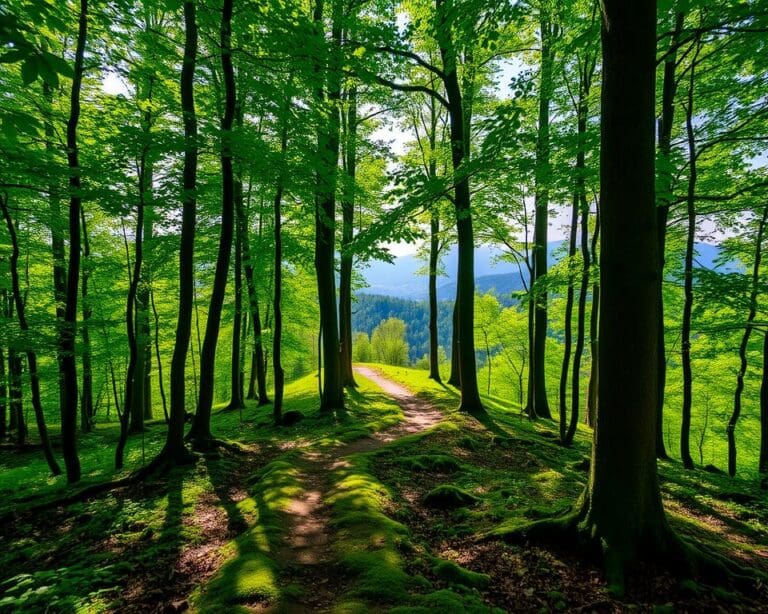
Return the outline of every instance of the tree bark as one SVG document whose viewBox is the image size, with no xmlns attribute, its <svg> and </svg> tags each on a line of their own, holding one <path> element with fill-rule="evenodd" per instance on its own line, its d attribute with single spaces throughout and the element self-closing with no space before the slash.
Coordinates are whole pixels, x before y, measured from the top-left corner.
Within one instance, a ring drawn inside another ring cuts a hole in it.
<svg viewBox="0 0 768 614">
<path fill-rule="evenodd" d="M 62 447 L 68 482 L 75 483 L 80 480 L 81 471 L 76 442 L 78 405 L 77 374 L 75 348 L 81 240 L 80 229 L 81 186 L 77 134 L 80 111 L 80 94 L 84 69 L 84 57 L 87 32 L 88 0 L 80 0 L 78 29 L 70 103 L 70 113 L 67 125 L 67 153 L 69 173 L 70 202 L 69 207 L 69 255 L 66 300 L 63 326 L 60 331 L 59 346 L 63 357 L 60 368 L 65 394 L 61 407 L 61 425 Z"/>
<path fill-rule="evenodd" d="M 27 346 L 26 353 L 28 363 L 31 391 L 31 399 L 42 449 L 51 472 L 55 476 L 61 474 L 61 470 L 54 456 L 48 433 L 40 395 L 40 386 L 36 352 L 31 348 Z M 12 250 L 10 258 L 10 270 L 12 286 L 11 290 L 16 309 L 16 313 L 20 328 L 23 334 L 28 333 L 29 327 L 25 313 L 25 306 L 20 287 L 18 271 L 19 248 L 15 226 L 8 207 L 8 196 L 0 195 L 0 206 L 10 236 Z M 28 344 L 29 340 L 25 338 L 24 343 Z M 3 422 L 5 415 L 5 411 L 3 407 Z"/>
<path fill-rule="evenodd" d="M 234 281 L 235 296 L 231 351 L 230 390 L 230 401 L 227 409 L 236 410 L 244 408 L 245 404 L 242 395 L 241 368 L 240 364 L 241 350 L 242 304 L 242 279 L 243 275 L 242 268 L 243 243 L 241 235 L 248 230 L 241 227 L 241 217 L 238 212 L 236 219 L 235 244 Z M 241 200 L 242 184 L 238 176 L 235 180 L 235 201 Z"/>
<path fill-rule="evenodd" d="M 583 353 L 585 338 L 586 302 L 589 286 L 591 259 L 589 247 L 589 205 L 587 199 L 585 182 L 586 162 L 586 139 L 588 112 L 588 99 L 596 63 L 596 55 L 587 53 L 582 66 L 580 63 L 579 96 L 577 103 L 577 151 L 575 167 L 575 181 L 573 223 L 575 224 L 577 213 L 581 216 L 581 229 L 580 248 L 582 260 L 581 278 L 577 311 L 577 333 L 573 359 L 571 390 L 571 413 L 568 428 L 563 439 L 563 444 L 570 445 L 574 438 L 579 418 L 581 361 Z M 573 248 L 575 252 L 575 235 Z M 561 388 L 561 395 L 565 392 Z"/>
<path fill-rule="evenodd" d="M 439 242 L 440 222 L 438 210 L 432 209 L 430 216 L 430 240 L 429 263 L 429 378 L 441 384 L 439 357 L 437 278 L 437 271 L 439 259 Z"/>
<path fill-rule="evenodd" d="M 469 149 L 469 133 L 467 129 L 461 91 L 458 80 L 456 52 L 453 41 L 452 22 L 445 0 L 436 0 L 436 8 L 438 16 L 437 37 L 443 68 L 443 82 L 447 96 L 451 144 L 451 156 L 454 178 L 454 198 L 458 243 L 457 300 L 458 355 L 459 375 L 461 386 L 460 411 L 477 414 L 485 412 L 480 397 L 477 377 L 474 336 L 474 243 L 469 180 L 464 165 Z"/>
<path fill-rule="evenodd" d="M 733 410 L 727 426 L 728 456 L 728 472 L 731 477 L 735 476 L 737 469 L 736 465 L 737 457 L 737 452 L 735 434 L 735 429 L 741 413 L 741 401 L 744 385 L 744 379 L 747 368 L 747 349 L 757 311 L 757 301 L 760 289 L 760 282 L 759 278 L 762 255 L 762 244 L 768 217 L 768 207 L 765 207 L 760 221 L 756 238 L 749 304 L 749 311 L 739 350 L 740 367 L 737 376 L 737 384 L 735 389 Z M 762 404 L 763 392 L 761 389 L 761 419 L 762 417 Z M 761 420 L 761 435 L 763 427 Z M 762 452 L 762 440 L 761 442 L 761 454 Z"/>
<path fill-rule="evenodd" d="M 547 274 L 548 262 L 549 181 L 551 180 L 550 155 L 550 106 L 552 89 L 554 54 L 552 50 L 553 26 L 548 10 L 542 5 L 540 15 L 541 60 L 537 142 L 536 142 L 535 203 L 535 276 L 532 287 L 535 302 L 533 352 L 531 364 L 533 377 L 528 414 L 531 419 L 539 418 L 552 419 L 547 397 L 546 380 L 546 344 L 548 323 L 547 294 L 542 282 Z"/>
<path fill-rule="evenodd" d="M 82 318 L 81 333 L 83 346 L 82 365 L 82 377 L 81 406 L 80 410 L 81 418 L 81 431 L 90 432 L 93 427 L 93 418 L 94 414 L 93 395 L 92 350 L 91 346 L 89 324 L 93 311 L 89 301 L 90 255 L 90 243 L 84 210 L 81 206 L 81 219 L 83 250 L 83 265 L 81 271 L 81 278 Z"/>
<path fill-rule="evenodd" d="M 599 399 L 590 480 L 584 496 L 584 518 L 579 526 L 595 542 L 602 544 L 610 586 L 618 592 L 623 592 L 625 568 L 643 558 L 654 557 L 668 550 L 672 536 L 661 504 L 655 452 L 657 383 L 657 339 L 659 288 L 658 246 L 654 191 L 655 36 L 656 2 L 643 0 L 605 0 L 603 4 L 603 61 L 601 155 L 601 273 Z"/>
<path fill-rule="evenodd" d="M 768 473 L 768 332 L 765 332 L 763 342 L 763 353 L 762 378 L 760 396 L 760 444 L 759 467 L 759 473 L 762 474 Z"/>
<path fill-rule="evenodd" d="M 280 424 L 282 420 L 285 375 L 282 365 L 282 331 L 283 327 L 282 306 L 282 262 L 283 258 L 282 235 L 282 203 L 285 167 L 288 139 L 288 126 L 290 98 L 287 97 L 283 112 L 281 131 L 280 160 L 280 166 L 274 200 L 274 272 L 273 305 L 274 317 L 273 340 L 274 399 L 273 406 L 273 416 L 275 424 Z"/>
<path fill-rule="evenodd" d="M 332 0 L 332 28 L 330 49 L 326 48 L 323 31 L 323 18 L 324 0 L 317 0 L 313 16 L 318 47 L 324 54 L 315 60 L 315 77 L 318 81 L 314 96 L 317 111 L 325 110 L 324 118 L 317 131 L 317 150 L 319 161 L 316 180 L 315 239 L 315 257 L 322 338 L 324 367 L 320 411 L 326 413 L 344 409 L 344 397 L 341 373 L 339 333 L 334 260 L 335 240 L 335 218 L 337 171 L 339 151 L 339 109 L 341 82 L 341 51 L 342 3 L 338 0 Z M 325 81 L 325 87 L 321 86 L 320 81 Z"/>
<path fill-rule="evenodd" d="M 459 359 L 458 318 L 458 287 L 452 311 L 452 326 L 451 349 L 451 366 L 449 375 L 448 384 L 460 389 L 461 385 Z"/>
<path fill-rule="evenodd" d="M 225 90 L 224 113 L 221 123 L 222 210 L 220 238 L 213 285 L 200 360 L 200 379 L 197 411 L 193 420 L 189 435 L 195 447 L 199 449 L 209 448 L 213 442 L 210 423 L 214 389 L 215 360 L 224 295 L 226 288 L 232 249 L 234 222 L 234 183 L 232 141 L 232 130 L 236 100 L 235 80 L 231 56 L 231 22 L 233 6 L 233 0 L 224 0 L 221 21 L 221 61 Z"/>
<path fill-rule="evenodd" d="M 684 301 L 681 330 L 681 356 L 683 376 L 683 400 L 681 418 L 680 452 L 683 465 L 686 469 L 692 469 L 694 465 L 690 452 L 690 433 L 692 398 L 692 374 L 690 353 L 691 341 L 691 325 L 693 301 L 693 261 L 695 245 L 696 212 L 695 205 L 695 193 L 697 178 L 697 158 L 693 120 L 693 105 L 696 63 L 700 46 L 697 41 L 697 49 L 689 70 L 689 82 L 686 111 L 686 128 L 689 157 L 689 176 L 686 203 L 687 207 L 687 225 L 686 248 L 684 264 Z"/>
<path fill-rule="evenodd" d="M 186 409 L 185 380 L 187 354 L 189 349 L 194 298 L 194 241 L 196 221 L 196 188 L 198 154 L 197 135 L 197 123 L 194 99 L 194 78 L 198 41 L 198 32 L 196 20 L 196 4 L 194 0 L 186 0 L 183 5 L 185 37 L 183 61 L 180 80 L 181 103 L 184 128 L 183 188 L 180 246 L 179 255 L 179 302 L 175 341 L 170 374 L 170 418 L 164 446 L 153 464 L 175 465 L 190 462 L 192 457 L 184 444 L 184 429 Z"/>
<path fill-rule="evenodd" d="M 339 301 L 340 319 L 339 323 L 340 335 L 340 356 L 342 385 L 346 387 L 356 387 L 352 365 L 352 283 L 353 257 L 351 246 L 353 238 L 357 159 L 357 88 L 352 84 L 347 93 L 348 107 L 344 123 L 345 128 L 344 167 L 346 172 L 345 183 L 341 202 L 342 220 L 340 267 L 340 288 Z"/>
<path fill-rule="evenodd" d="M 51 243 L 53 266 L 53 283 L 56 317 L 56 322 L 60 336 L 64 320 L 64 306 L 66 301 L 67 283 L 67 275 L 65 257 L 65 247 L 62 226 L 63 224 L 58 186 L 52 181 L 49 185 L 49 204 Z M 54 102 L 53 89 L 50 85 L 43 82 L 43 94 L 49 108 L 45 118 L 45 145 L 47 160 L 52 168 L 56 166 L 55 153 L 55 140 L 56 136 L 53 120 L 53 106 Z M 60 348 L 57 348 L 57 363 L 60 375 L 58 379 L 59 389 L 59 405 L 63 406 L 66 392 L 63 385 L 62 370 L 62 363 L 63 355 Z"/>
<path fill-rule="evenodd" d="M 155 355 L 157 366 L 159 391 L 160 393 L 165 421 L 167 424 L 169 421 L 169 417 L 167 401 L 164 382 L 162 361 L 160 347 L 160 325 L 159 316 L 155 302 L 154 294 L 154 290 L 150 287 L 150 302 L 153 313 L 154 321 L 154 333 Z"/>
<path fill-rule="evenodd" d="M 663 291 L 666 239 L 666 231 L 670 206 L 672 186 L 671 157 L 671 140 L 675 109 L 674 103 L 677 87 L 676 75 L 677 59 L 677 50 L 684 20 L 683 13 L 676 13 L 675 26 L 670 42 L 670 47 L 664 65 L 664 73 L 662 89 L 662 107 L 659 128 L 658 146 L 660 166 L 657 170 L 659 189 L 657 208 L 657 216 L 660 264 L 659 278 L 661 299 L 659 306 L 658 350 L 659 354 L 658 384 L 656 453 L 658 458 L 668 459 L 663 436 L 663 414 L 666 378 L 666 353 L 664 333 L 664 310 Z"/>
<path fill-rule="evenodd" d="M 596 424 L 597 406 L 598 401 L 599 331 L 600 286 L 597 278 L 592 285 L 592 301 L 590 317 L 590 353 L 591 357 L 590 376 L 588 387 L 586 416 L 588 425 L 594 428 Z M 592 238 L 591 251 L 593 257 L 597 260 L 597 249 L 600 231 L 600 214 L 598 209 L 595 222 L 595 231 Z"/>
</svg>

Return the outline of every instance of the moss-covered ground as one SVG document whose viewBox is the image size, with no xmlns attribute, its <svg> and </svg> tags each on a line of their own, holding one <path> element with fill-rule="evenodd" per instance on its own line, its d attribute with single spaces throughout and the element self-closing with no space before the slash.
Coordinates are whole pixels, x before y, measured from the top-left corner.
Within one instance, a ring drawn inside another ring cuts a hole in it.
<svg viewBox="0 0 768 614">
<path fill-rule="evenodd" d="M 38 452 L 0 452 L 4 548 L 0 549 L 0 611 L 100 612 L 195 611 L 203 612 L 298 611 L 362 612 L 625 611 L 762 611 L 766 596 L 760 587 L 747 594 L 673 577 L 659 570 L 639 569 L 630 579 L 627 596 L 621 603 L 608 595 L 599 568 L 556 546 L 506 544 L 504 534 L 531 520 L 565 511 L 579 495 L 587 478 L 590 431 L 580 426 L 573 448 L 558 446 L 554 423 L 522 419 L 519 407 L 498 398 L 485 397 L 489 418 L 480 421 L 456 412 L 457 391 L 428 380 L 424 371 L 375 365 L 377 372 L 417 393 L 423 405 L 441 409 L 444 419 L 419 433 L 370 440 L 369 435 L 399 428 L 408 418 L 395 401 L 370 381 L 358 376 L 360 387 L 349 394 L 347 416 L 327 419 L 316 412 L 316 377 L 306 377 L 287 389 L 286 408 L 299 410 L 307 417 L 292 427 L 271 426 L 270 407 L 249 406 L 242 412 L 219 412 L 213 418 L 216 435 L 242 443 L 243 453 L 221 452 L 156 482 L 119 489 L 80 504 L 33 515 L 22 511 L 29 502 L 62 495 L 68 489 L 61 479 L 47 479 Z M 754 480 L 734 479 L 701 471 L 686 472 L 676 462 L 661 462 L 663 497 L 673 526 L 683 537 L 768 573 L 768 509 L 765 495 Z M 109 480 L 116 429 L 108 425 L 85 437 L 81 453 L 89 481 Z M 311 549 L 317 560 L 302 564 L 295 559 L 296 503 L 318 492 L 322 503 L 305 512 L 323 535 Z M 163 427 L 156 426 L 143 436 L 146 459 L 161 443 Z M 141 436 L 134 436 L 129 451 L 133 468 L 141 462 Z"/>
</svg>

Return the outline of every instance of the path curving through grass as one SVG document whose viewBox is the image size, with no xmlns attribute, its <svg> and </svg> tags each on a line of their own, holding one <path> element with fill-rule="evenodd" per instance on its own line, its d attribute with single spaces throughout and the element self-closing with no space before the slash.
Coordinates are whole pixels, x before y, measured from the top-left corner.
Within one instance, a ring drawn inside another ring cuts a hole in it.
<svg viewBox="0 0 768 614">
<path fill-rule="evenodd" d="M 373 382 L 396 401 L 404 413 L 404 420 L 390 428 L 339 446 L 324 450 L 310 449 L 300 455 L 296 465 L 299 470 L 298 478 L 303 487 L 303 492 L 291 500 L 287 510 L 288 523 L 286 544 L 276 557 L 284 572 L 280 580 L 283 587 L 296 587 L 295 596 L 291 590 L 283 591 L 284 598 L 279 611 L 298 612 L 315 612 L 326 609 L 333 605 L 344 591 L 344 577 L 337 573 L 334 564 L 334 530 L 332 526 L 332 512 L 329 500 L 336 486 L 334 478 L 339 471 L 350 466 L 349 455 L 374 451 L 402 437 L 419 433 L 439 423 L 444 415 L 428 402 L 369 367 L 355 366 L 355 372 Z"/>
</svg>

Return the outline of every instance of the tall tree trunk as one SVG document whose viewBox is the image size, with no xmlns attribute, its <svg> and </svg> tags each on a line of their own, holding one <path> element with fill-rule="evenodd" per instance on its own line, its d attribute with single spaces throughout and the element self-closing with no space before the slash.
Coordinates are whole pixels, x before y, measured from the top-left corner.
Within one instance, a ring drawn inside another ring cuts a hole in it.
<svg viewBox="0 0 768 614">
<path fill-rule="evenodd" d="M 437 291 L 437 273 L 439 258 L 439 242 L 440 222 L 438 210 L 432 209 L 430 217 L 430 241 L 429 264 L 429 378 L 439 383 L 441 382 L 439 359 L 438 302 Z"/>
<path fill-rule="evenodd" d="M 600 287 L 598 278 L 592 283 L 592 300 L 590 318 L 590 354 L 591 358 L 590 375 L 588 386 L 586 416 L 588 425 L 594 428 L 596 424 L 597 406 L 598 402 L 599 332 Z M 600 213 L 598 208 L 595 221 L 595 231 L 592 238 L 591 251 L 593 258 L 597 261 L 597 248 L 599 243 L 600 227 Z"/>
<path fill-rule="evenodd" d="M 344 394 L 341 374 L 338 318 L 334 259 L 335 245 L 335 219 L 337 172 L 339 152 L 339 106 L 341 90 L 341 56 L 342 4 L 340 0 L 332 0 L 332 27 L 330 47 L 325 47 L 323 22 L 324 0 L 317 0 L 313 16 L 316 40 L 323 56 L 315 59 L 315 77 L 319 80 L 314 94 L 316 111 L 325 110 L 323 120 L 317 130 L 317 147 L 319 162 L 316 178 L 315 241 L 315 265 L 317 280 L 324 364 L 322 394 L 320 401 L 321 414 L 344 409 Z M 323 75 L 327 75 L 325 88 L 321 83 Z"/>
<path fill-rule="evenodd" d="M 760 443 L 759 466 L 759 473 L 762 474 L 768 473 L 768 331 L 764 331 L 763 347 L 762 378 L 760 396 Z"/>
<path fill-rule="evenodd" d="M 283 112 L 281 131 L 281 153 L 277 184 L 274 201 L 274 271 L 273 306 L 274 314 L 273 347 L 274 393 L 273 416 L 275 424 L 280 424 L 282 420 L 285 375 L 282 365 L 282 331 L 283 327 L 282 310 L 282 262 L 283 258 L 282 235 L 282 205 L 283 189 L 288 138 L 288 127 L 290 98 L 287 97 Z"/>
<path fill-rule="evenodd" d="M 626 568 L 642 558 L 679 554 L 679 546 L 666 521 L 660 495 L 655 453 L 657 381 L 658 246 L 654 191 L 654 92 L 655 88 L 656 2 L 644 0 L 603 0 L 603 55 L 601 177 L 601 214 L 602 218 L 599 391 L 599 401 L 589 484 L 585 492 L 579 527 L 603 553 L 610 588 L 619 593 L 623 592 Z"/>
<path fill-rule="evenodd" d="M 22 360 L 18 352 L 13 349 L 9 349 L 9 402 L 11 416 L 10 423 L 10 428 L 16 431 L 16 442 L 19 447 L 23 447 L 26 441 L 28 430 L 24 417 L 23 408 L 23 396 L 22 381 L 23 369 Z"/>
<path fill-rule="evenodd" d="M 53 283 L 56 317 L 56 322 L 60 336 L 64 320 L 64 308 L 66 300 L 67 284 L 67 275 L 65 259 L 65 246 L 63 232 L 63 224 L 58 186 L 52 180 L 49 186 L 49 207 L 52 257 L 53 263 Z M 56 159 L 55 131 L 53 117 L 54 92 L 52 87 L 43 81 L 43 94 L 48 106 L 44 125 L 46 154 L 48 163 L 53 167 L 57 164 Z M 59 406 L 63 406 L 66 393 L 63 383 L 62 371 L 62 361 L 63 355 L 60 348 L 57 348 L 57 364 L 59 368 Z"/>
<path fill-rule="evenodd" d="M 194 299 L 194 241 L 196 221 L 196 202 L 198 152 L 197 139 L 197 123 L 194 99 L 194 78 L 198 41 L 198 32 L 196 20 L 196 4 L 194 0 L 186 0 L 183 5 L 185 37 L 183 61 L 180 80 L 181 103 L 184 128 L 183 190 L 179 263 L 179 302 L 175 341 L 170 374 L 170 418 L 164 447 L 152 464 L 159 465 L 173 465 L 191 462 L 193 458 L 184 445 L 184 429 L 186 409 L 185 379 L 187 354 L 189 349 Z"/>
<path fill-rule="evenodd" d="M 134 432 L 141 432 L 143 428 L 143 415 L 144 365 L 138 365 L 139 344 L 136 327 L 137 321 L 136 315 L 137 293 L 140 280 L 143 254 L 144 204 L 141 199 L 137 207 L 135 239 L 135 252 L 133 272 L 130 276 L 130 282 L 126 305 L 126 330 L 129 349 L 129 357 L 126 375 L 124 404 L 120 422 L 120 435 L 115 454 L 115 466 L 117 470 L 122 469 L 124 460 L 123 455 L 129 433 L 129 429 Z"/>
<path fill-rule="evenodd" d="M 546 380 L 546 346 L 548 322 L 547 293 L 542 281 L 547 274 L 548 262 L 549 183 L 551 179 L 550 154 L 550 107 L 552 92 L 554 53 L 552 49 L 552 40 L 555 28 L 544 2 L 540 9 L 541 58 L 537 138 L 536 147 L 535 198 L 535 278 L 532 284 L 533 294 L 535 301 L 533 352 L 531 363 L 533 378 L 532 394 L 528 396 L 532 402 L 527 409 L 529 417 L 551 419 L 551 413 L 547 397 Z"/>
<path fill-rule="evenodd" d="M 256 282 L 254 273 L 253 252 L 250 247 L 247 217 L 241 191 L 236 203 L 237 213 L 242 229 L 241 239 L 243 247 L 244 268 L 249 301 L 249 307 L 253 328 L 254 342 L 252 354 L 250 382 L 247 399 L 258 399 L 257 405 L 261 407 L 270 403 L 267 391 L 261 319 Z"/>
<path fill-rule="evenodd" d="M 165 422 L 169 423 L 169 416 L 164 383 L 162 361 L 160 349 L 160 327 L 159 316 L 155 302 L 154 294 L 154 290 L 150 287 L 150 301 L 153 313 L 154 321 L 154 333 L 155 355 L 157 364 L 158 380 L 158 385 L 161 398 Z"/>
<path fill-rule="evenodd" d="M 762 255 L 762 244 L 768 217 L 768 205 L 764 210 L 759 224 L 756 238 L 749 304 L 749 311 L 739 350 L 740 367 L 737 376 L 737 384 L 735 389 L 733 410 L 727 426 L 728 456 L 728 472 L 731 477 L 735 476 L 737 469 L 736 465 L 737 453 L 735 435 L 735 429 L 741 413 L 741 401 L 744 385 L 744 379 L 747 368 L 747 352 L 748 344 L 753 328 L 753 324 L 757 311 L 757 301 L 760 289 L 760 282 L 759 278 Z M 763 393 L 761 389 L 761 402 Z"/>
<path fill-rule="evenodd" d="M 48 433 L 40 396 L 40 386 L 36 353 L 32 348 L 27 347 L 26 354 L 28 363 L 31 389 L 31 399 L 35 416 L 38 433 L 45 458 L 53 475 L 61 475 L 61 470 L 54 456 Z M 25 313 L 25 306 L 20 287 L 18 269 L 19 249 L 16 230 L 8 206 L 8 196 L 0 195 L 0 206 L 10 236 L 12 251 L 10 258 L 10 270 L 12 286 L 12 295 L 16 308 L 16 313 L 20 328 L 23 334 L 28 333 L 29 329 Z M 29 343 L 29 339 L 25 339 L 25 345 Z M 3 419 L 5 412 L 3 408 Z"/>
<path fill-rule="evenodd" d="M 351 246 L 353 238 L 357 158 L 357 88 L 352 84 L 347 93 L 348 107 L 344 123 L 345 128 L 344 167 L 346 172 L 343 196 L 341 201 L 342 223 L 340 265 L 340 275 L 339 312 L 341 380 L 344 387 L 355 387 L 356 385 L 352 368 L 352 283 L 353 257 Z"/>
<path fill-rule="evenodd" d="M 438 17 L 437 36 L 443 67 L 443 82 L 447 97 L 451 144 L 451 156 L 454 179 L 454 199 L 458 244 L 457 299 L 456 303 L 458 331 L 458 359 L 461 394 L 460 411 L 477 414 L 485 412 L 480 398 L 477 377 L 474 336 L 474 243 L 469 180 L 464 166 L 469 148 L 468 141 L 469 135 L 458 77 L 456 51 L 454 47 L 452 32 L 452 19 L 444 0 L 435 0 Z"/>
<path fill-rule="evenodd" d="M 81 333 L 83 346 L 82 365 L 82 377 L 81 406 L 80 410 L 81 418 L 81 431 L 90 432 L 93 427 L 93 418 L 94 414 L 93 395 L 92 351 L 90 337 L 89 323 L 93 313 L 89 297 L 90 259 L 90 243 L 84 210 L 81 206 L 81 219 L 83 250 L 83 264 L 81 274 L 82 286 L 81 290 L 82 306 L 82 316 Z"/>
<path fill-rule="evenodd" d="M 579 96 L 577 103 L 577 150 L 575 170 L 574 224 L 577 216 L 576 206 L 580 209 L 581 221 L 581 237 L 580 248 L 582 259 L 582 265 L 577 314 L 577 334 L 573 360 L 571 390 L 571 413 L 568 428 L 563 439 L 563 444 L 570 445 L 574 438 L 578 422 L 580 399 L 580 384 L 581 362 L 585 341 L 586 301 L 588 292 L 591 261 L 589 246 L 589 205 L 587 200 L 585 183 L 586 161 L 586 138 L 588 111 L 588 99 L 597 58 L 588 52 L 581 67 L 580 65 Z"/>
<path fill-rule="evenodd" d="M 568 379 L 572 346 L 572 321 L 575 292 L 573 276 L 573 263 L 576 253 L 578 223 L 579 217 L 580 197 L 576 189 L 573 195 L 571 225 L 569 235 L 568 265 L 569 269 L 564 321 L 564 349 L 559 387 L 559 424 L 560 440 L 563 445 L 569 445 L 571 441 L 567 441 L 568 421 L 568 385 Z"/>
<path fill-rule="evenodd" d="M 452 312 L 451 354 L 451 363 L 448 384 L 458 388 L 462 387 L 461 386 L 459 356 L 459 345 L 458 306 L 458 286 Z"/>
<path fill-rule="evenodd" d="M 664 65 L 664 73 L 662 89 L 662 105 L 658 139 L 659 163 L 657 170 L 658 193 L 657 198 L 657 217 L 660 264 L 659 280 L 661 297 L 658 316 L 659 323 L 658 338 L 659 367 L 658 372 L 659 382 L 658 387 L 656 452 L 658 458 L 668 459 L 663 436 L 663 414 L 666 380 L 666 351 L 664 333 L 664 312 L 663 289 L 666 245 L 666 233 L 669 211 L 671 205 L 673 173 L 671 167 L 671 140 L 675 109 L 674 102 L 677 88 L 676 73 L 679 39 L 683 26 L 685 16 L 681 13 L 676 13 L 675 26 L 670 42 L 670 47 Z"/>
<path fill-rule="evenodd" d="M 690 452 L 690 434 L 692 399 L 692 374 L 690 353 L 691 341 L 691 325 L 693 301 L 693 263 L 695 244 L 696 214 L 695 203 L 695 194 L 697 178 L 697 158 L 693 120 L 693 106 L 695 79 L 695 71 L 700 45 L 697 40 L 697 49 L 689 70 L 689 83 L 686 110 L 686 128 L 689 159 L 689 176 L 686 203 L 687 207 L 687 234 L 684 267 L 684 301 L 681 330 L 681 357 L 683 376 L 683 399 L 681 421 L 680 450 L 683 466 L 687 469 L 692 469 L 694 465 Z"/>
<path fill-rule="evenodd" d="M 8 402 L 7 404 L 8 397 L 7 376 L 5 362 L 6 361 L 4 349 L 0 345 L 0 440 L 5 440 L 8 429 Z"/>
<path fill-rule="evenodd" d="M 62 450 L 68 482 L 73 483 L 80 481 L 81 471 L 76 442 L 78 406 L 77 374 L 75 348 L 81 240 L 80 229 L 81 187 L 77 135 L 80 112 L 80 94 L 83 76 L 84 57 L 87 32 L 87 22 L 88 0 L 80 0 L 79 20 L 70 103 L 70 113 L 67 125 L 67 153 L 69 173 L 70 202 L 69 207 L 69 258 L 64 322 L 60 332 L 59 345 L 63 357 L 60 368 L 65 394 L 61 407 L 61 426 Z"/>
<path fill-rule="evenodd" d="M 242 260 L 243 248 L 242 235 L 248 230 L 241 228 L 241 217 L 237 214 L 236 219 L 235 241 L 234 284 L 235 296 L 232 337 L 230 383 L 230 401 L 227 409 L 235 410 L 244 408 L 245 404 L 242 395 L 242 389 L 240 359 L 241 353 L 242 299 L 242 280 L 243 276 L 242 267 Z M 235 180 L 235 201 L 239 201 L 238 192 L 242 192 L 242 183 L 238 176 Z"/>
<path fill-rule="evenodd" d="M 232 141 L 232 130 L 236 100 L 235 81 L 231 55 L 231 20 L 234 0 L 224 0 L 221 21 L 221 63 L 225 89 L 224 114 L 221 121 L 222 210 L 220 239 L 213 284 L 200 362 L 200 385 L 197 409 L 189 436 L 196 448 L 207 449 L 213 442 L 210 423 L 214 389 L 215 359 L 224 295 L 226 288 L 233 240 L 234 220 L 234 183 Z"/>
</svg>

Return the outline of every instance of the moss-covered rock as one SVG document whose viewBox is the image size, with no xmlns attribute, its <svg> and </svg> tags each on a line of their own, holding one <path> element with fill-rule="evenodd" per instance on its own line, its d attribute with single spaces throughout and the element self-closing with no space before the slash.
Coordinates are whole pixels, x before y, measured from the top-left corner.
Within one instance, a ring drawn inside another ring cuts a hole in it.
<svg viewBox="0 0 768 614">
<path fill-rule="evenodd" d="M 489 585 L 490 581 L 490 575 L 473 572 L 451 561 L 439 560 L 433 567 L 432 571 L 436 576 L 446 582 L 454 584 L 459 584 L 470 588 L 483 589 Z"/>
<path fill-rule="evenodd" d="M 429 492 L 424 499 L 424 504 L 430 507 L 438 509 L 455 509 L 475 505 L 481 500 L 472 494 L 453 485 L 441 485 Z"/>
</svg>

